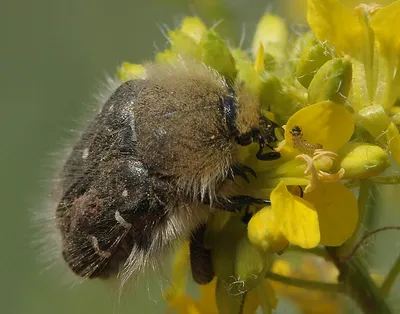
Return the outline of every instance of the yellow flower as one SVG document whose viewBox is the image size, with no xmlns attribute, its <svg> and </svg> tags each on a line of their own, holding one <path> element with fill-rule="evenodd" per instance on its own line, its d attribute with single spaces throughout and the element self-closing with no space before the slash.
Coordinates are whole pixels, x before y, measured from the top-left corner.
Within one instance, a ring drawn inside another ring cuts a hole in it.
<svg viewBox="0 0 400 314">
<path fill-rule="evenodd" d="M 358 225 L 358 205 L 356 197 L 345 184 L 346 179 L 356 184 L 360 180 L 381 174 L 390 164 L 388 153 L 381 147 L 371 143 L 371 137 L 365 137 L 366 129 L 383 147 L 388 147 L 396 160 L 400 163 L 400 134 L 391 116 L 394 103 L 400 91 L 400 41 L 396 33 L 400 8 L 400 0 L 387 7 L 360 5 L 353 10 L 338 0 L 308 1 L 308 19 L 315 36 L 310 32 L 300 37 L 295 45 L 298 53 L 288 53 L 288 31 L 282 19 L 266 13 L 258 25 L 251 49 L 252 55 L 239 48 L 234 49 L 213 29 L 209 29 L 196 17 L 185 18 L 180 28 L 168 32 L 171 46 L 156 55 L 156 62 L 169 63 L 181 58 L 194 58 L 219 72 L 229 84 L 246 88 L 261 103 L 261 113 L 285 129 L 275 130 L 281 158 L 273 161 L 261 161 L 256 158 L 259 143 L 239 148 L 234 160 L 254 169 L 258 177 L 241 186 L 239 177 L 235 182 L 238 186 L 234 193 L 270 200 L 272 205 L 262 208 L 252 206 L 237 214 L 218 211 L 212 212 L 206 226 L 204 244 L 211 252 L 212 266 L 216 277 L 209 284 L 197 286 L 199 297 L 194 297 L 187 293 L 186 285 L 189 271 L 189 245 L 185 244 L 175 257 L 171 285 L 164 293 L 169 313 L 196 314 L 255 313 L 259 309 L 268 314 L 278 305 L 273 287 L 265 276 L 269 274 L 275 253 L 281 253 L 291 244 L 307 249 L 321 245 L 337 247 L 345 243 L 351 237 Z M 307 298 L 298 291 L 289 295 L 304 313 L 311 313 L 310 303 L 317 313 L 332 313 L 341 309 L 318 293 Z M 143 65 L 123 63 L 118 74 L 122 80 L 147 77 Z M 282 263 L 275 262 L 271 270 L 278 272 L 284 268 L 289 276 L 300 274 L 313 278 L 316 264 L 305 261 L 305 268 L 293 271 Z M 324 300 L 324 304 L 318 304 L 319 299 Z"/>
<path fill-rule="evenodd" d="M 299 23 L 303 24 L 307 22 L 306 20 L 307 10 L 307 0 L 289 0 L 285 1 L 281 1 L 282 3 L 285 17 L 287 17 L 291 23 Z M 350 8 L 354 7 L 360 3 L 360 0 L 346 0 L 342 3 Z M 376 3 L 383 4 L 388 4 L 394 1 L 392 0 L 377 0 Z"/>
<path fill-rule="evenodd" d="M 385 7 L 378 5 L 359 5 L 352 10 L 341 1 L 337 0 L 308 0 L 308 22 L 318 39 L 329 42 L 336 50 L 337 54 L 345 56 L 352 62 L 353 70 L 352 86 L 349 97 L 348 102 L 355 111 L 360 124 L 381 144 L 389 148 L 395 160 L 400 163 L 400 136 L 396 126 L 391 120 L 392 107 L 400 93 L 400 43 L 398 32 L 400 25 L 400 0 Z"/>
<path fill-rule="evenodd" d="M 282 236 L 292 243 L 308 249 L 321 244 L 329 246 L 340 246 L 351 236 L 357 226 L 358 216 L 357 201 L 352 192 L 339 182 L 344 174 L 344 169 L 331 173 L 339 159 L 338 151 L 350 140 L 354 130 L 354 124 L 352 116 L 344 106 L 327 101 L 304 107 L 298 111 L 288 120 L 285 131 L 285 139 L 280 146 L 282 158 L 281 164 L 276 164 L 274 168 L 259 173 L 259 180 L 255 180 L 251 188 L 258 189 L 271 186 L 276 182 L 280 182 L 273 190 L 270 197 L 272 206 L 263 209 L 251 219 L 248 228 L 249 239 L 254 243 L 266 249 L 265 241 L 269 241 L 268 245 L 275 247 L 274 241 L 282 242 Z M 287 186 L 306 185 L 304 198 L 294 195 L 288 191 Z M 292 131 L 296 127 L 301 127 L 301 138 L 296 138 Z M 265 215 L 274 220 L 274 227 L 269 227 L 265 219 Z M 283 249 L 279 244 L 278 249 Z"/>
</svg>

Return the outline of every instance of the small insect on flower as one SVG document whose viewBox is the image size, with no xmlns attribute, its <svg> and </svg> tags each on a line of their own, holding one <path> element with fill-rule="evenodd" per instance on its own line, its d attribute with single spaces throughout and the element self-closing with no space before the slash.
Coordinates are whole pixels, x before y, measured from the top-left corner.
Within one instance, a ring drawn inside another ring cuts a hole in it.
<svg viewBox="0 0 400 314">
<path fill-rule="evenodd" d="M 83 133 L 71 152 L 61 174 L 62 195 L 56 210 L 56 222 L 62 238 L 62 255 L 72 271 L 85 278 L 106 277 L 120 275 L 124 281 L 130 277 L 140 275 L 146 267 L 155 268 L 162 264 L 163 253 L 174 246 L 177 241 L 192 239 L 192 266 L 200 256 L 207 260 L 211 257 L 200 254 L 207 251 L 203 244 L 204 225 L 211 211 L 219 209 L 236 212 L 250 204 L 270 204 L 269 200 L 257 199 L 238 193 L 227 192 L 236 175 L 248 180 L 247 173 L 255 175 L 254 171 L 236 161 L 235 154 L 237 147 L 257 142 L 260 146 L 256 157 L 262 160 L 273 160 L 281 157 L 271 146 L 276 140 L 273 130 L 278 126 L 263 116 L 258 99 L 249 93 L 242 84 L 231 84 L 214 70 L 199 62 L 180 60 L 173 64 L 165 65 L 147 64 L 146 69 L 146 78 L 128 81 L 118 87 Z M 202 283 L 209 282 L 213 276 L 212 268 L 205 272 L 203 267 L 193 267 L 193 275 L 196 281 Z"/>
<path fill-rule="evenodd" d="M 324 147 L 320 144 L 316 144 L 314 145 L 307 142 L 303 137 L 302 129 L 298 126 L 294 126 L 290 132 L 292 136 L 293 146 L 304 154 L 312 156 L 317 149 L 321 149 Z"/>
</svg>

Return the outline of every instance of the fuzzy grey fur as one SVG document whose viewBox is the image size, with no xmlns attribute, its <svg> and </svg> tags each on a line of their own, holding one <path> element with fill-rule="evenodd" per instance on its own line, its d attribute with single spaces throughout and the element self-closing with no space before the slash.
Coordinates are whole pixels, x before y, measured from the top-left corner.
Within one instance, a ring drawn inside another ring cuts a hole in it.
<svg viewBox="0 0 400 314">
<path fill-rule="evenodd" d="M 193 231 L 202 223 L 206 221 L 211 208 L 201 203 L 206 199 L 210 203 L 220 194 L 232 165 L 237 144 L 218 105 L 221 96 L 228 94 L 228 86 L 221 76 L 201 63 L 183 61 L 173 65 L 147 65 L 147 79 L 130 81 L 121 85 L 104 105 L 101 111 L 83 134 L 73 149 L 62 171 L 61 180 L 62 196 L 56 211 L 56 221 L 62 237 L 64 259 L 75 273 L 84 277 L 107 277 L 118 273 L 124 280 L 141 273 L 147 268 L 158 268 L 165 251 L 173 247 L 177 241 L 188 239 Z M 258 128 L 259 118 L 258 102 L 252 102 L 247 112 L 243 104 L 238 104 L 238 129 L 246 131 L 253 126 Z M 241 99 L 252 99 L 242 95 Z"/>
</svg>

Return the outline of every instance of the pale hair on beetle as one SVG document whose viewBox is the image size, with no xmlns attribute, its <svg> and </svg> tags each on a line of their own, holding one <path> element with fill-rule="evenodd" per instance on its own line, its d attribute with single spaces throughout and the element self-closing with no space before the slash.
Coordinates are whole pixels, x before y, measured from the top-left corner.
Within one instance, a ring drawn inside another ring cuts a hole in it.
<svg viewBox="0 0 400 314">
<path fill-rule="evenodd" d="M 281 155 L 270 146 L 276 142 L 275 132 L 276 124 L 263 116 L 258 98 L 248 91 L 242 83 L 229 82 L 215 70 L 198 61 L 181 59 L 171 64 L 145 64 L 146 76 L 118 84 L 111 95 L 102 100 L 101 109 L 89 123 L 69 153 L 56 182 L 57 193 L 51 221 L 61 245 L 61 255 L 70 269 L 81 278 L 107 278 L 120 277 L 122 285 L 130 278 L 137 279 L 147 271 L 161 273 L 165 255 L 185 240 L 190 240 L 190 256 L 193 276 L 196 282 L 204 284 L 210 282 L 214 276 L 210 252 L 204 245 L 204 226 L 211 212 L 215 210 L 238 212 L 245 206 L 253 204 L 269 204 L 269 200 L 258 199 L 239 193 L 234 182 L 236 175 L 248 180 L 247 173 L 255 175 L 254 170 L 239 163 L 236 154 L 238 147 L 258 143 L 260 148 L 255 157 L 265 161 L 278 159 Z"/>
</svg>

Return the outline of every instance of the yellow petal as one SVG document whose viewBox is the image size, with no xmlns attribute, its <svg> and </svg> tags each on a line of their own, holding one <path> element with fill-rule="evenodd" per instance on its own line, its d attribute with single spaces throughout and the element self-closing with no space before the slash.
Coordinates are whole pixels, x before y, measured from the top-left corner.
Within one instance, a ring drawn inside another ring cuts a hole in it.
<svg viewBox="0 0 400 314">
<path fill-rule="evenodd" d="M 323 41 L 327 40 L 340 52 L 348 54 L 357 55 L 363 45 L 362 39 L 363 31 L 356 15 L 339 0 L 308 0 L 308 7 L 307 18 L 309 24 L 317 38 Z"/>
<path fill-rule="evenodd" d="M 353 193 L 343 185 L 337 182 L 335 183 L 322 183 L 318 185 L 316 189 L 311 192 L 304 195 L 304 199 L 314 205 L 316 210 L 318 213 L 319 224 L 321 235 L 321 244 L 329 246 L 339 246 L 345 242 L 353 233 L 356 227 L 358 220 L 357 200 Z"/>
<path fill-rule="evenodd" d="M 309 0 L 307 16 L 308 23 L 316 36 L 321 40 L 327 40 L 332 43 L 335 48 L 341 52 L 348 53 L 358 53 L 362 46 L 361 37 L 362 39 L 362 29 L 355 14 L 339 0 Z"/>
<path fill-rule="evenodd" d="M 202 314 L 197 307 L 195 300 L 191 297 L 187 295 L 178 295 L 172 300 L 168 300 L 167 314 L 168 313 L 189 314 Z"/>
<path fill-rule="evenodd" d="M 186 242 L 179 250 L 176 254 L 173 261 L 172 268 L 172 276 L 171 281 L 172 285 L 167 289 L 162 293 L 169 303 L 173 301 L 177 297 L 185 294 L 186 283 L 187 275 L 187 271 L 189 267 L 189 244 Z"/>
<path fill-rule="evenodd" d="M 275 215 L 275 211 L 272 211 L 270 207 L 266 207 L 257 212 L 250 220 L 248 224 L 248 237 L 250 242 L 266 251 L 273 253 L 277 253 L 282 251 L 283 249 L 287 247 L 288 243 L 287 239 L 283 235 L 280 230 L 280 226 Z"/>
<path fill-rule="evenodd" d="M 264 70 L 264 48 L 262 43 L 260 43 L 259 46 L 256 56 L 254 67 L 254 69 L 258 72 L 260 72 Z"/>
<path fill-rule="evenodd" d="M 271 196 L 272 210 L 274 211 L 280 230 L 290 243 L 297 245 L 304 248 L 311 248 L 317 246 L 320 240 L 320 232 L 318 222 L 318 217 L 313 205 L 301 198 L 293 195 L 289 192 L 284 184 L 281 183 L 272 191 Z"/>
<path fill-rule="evenodd" d="M 352 135 L 354 130 L 354 123 L 352 114 L 343 106 L 329 101 L 324 101 L 319 103 L 306 107 L 298 111 L 288 120 L 285 131 L 285 136 L 287 149 L 294 149 L 292 137 L 290 132 L 294 126 L 299 126 L 302 130 L 304 141 L 311 145 L 321 144 L 324 150 L 336 151 L 341 148 L 344 144 L 348 142 Z"/>
<path fill-rule="evenodd" d="M 211 282 L 205 285 L 200 285 L 199 287 L 201 298 L 200 300 L 195 303 L 197 303 L 197 307 L 200 311 L 200 313 L 218 314 L 218 310 L 216 302 L 215 294 L 216 284 L 217 279 L 215 277 Z"/>
<path fill-rule="evenodd" d="M 400 39 L 399 35 L 400 23 L 400 1 L 395 1 L 395 2 L 377 11 L 372 17 L 370 22 L 371 26 L 374 31 L 376 38 L 384 48 L 390 50 L 394 49 L 398 51 L 400 50 Z"/>
<path fill-rule="evenodd" d="M 377 83 L 374 99 L 374 103 L 382 105 L 386 110 L 390 108 L 396 100 L 398 93 L 398 87 L 396 83 L 393 79 L 396 74 L 396 68 L 398 68 L 398 55 L 400 51 L 400 40 L 398 34 L 398 30 L 400 26 L 400 1 L 397 1 L 392 4 L 378 10 L 371 19 L 370 23 L 375 35 L 377 46 L 374 66 L 378 69 L 375 73 L 375 80 Z"/>
</svg>

